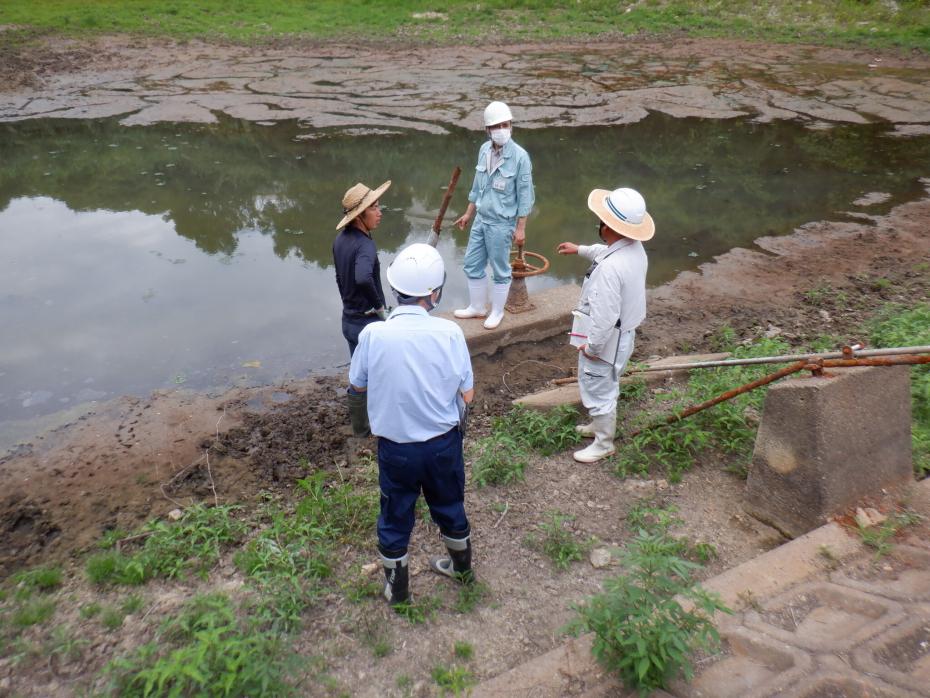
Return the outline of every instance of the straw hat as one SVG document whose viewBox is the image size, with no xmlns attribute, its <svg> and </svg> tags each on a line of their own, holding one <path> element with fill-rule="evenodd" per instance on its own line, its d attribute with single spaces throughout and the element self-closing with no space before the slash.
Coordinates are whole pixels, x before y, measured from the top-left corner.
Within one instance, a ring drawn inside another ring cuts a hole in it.
<svg viewBox="0 0 930 698">
<path fill-rule="evenodd" d="M 346 191 L 342 200 L 342 204 L 344 216 L 336 227 L 337 231 L 341 229 L 349 222 L 355 218 L 368 207 L 378 200 L 381 196 L 391 185 L 391 180 L 388 180 L 379 187 L 373 190 L 362 183 L 358 183 Z"/>
<path fill-rule="evenodd" d="M 655 230 L 654 221 L 646 211 L 646 206 L 643 197 L 635 190 L 628 188 L 620 188 L 612 191 L 597 189 L 590 192 L 588 199 L 588 208 L 596 214 L 601 221 L 613 230 L 622 235 L 640 241 L 647 241 L 653 237 Z"/>
</svg>

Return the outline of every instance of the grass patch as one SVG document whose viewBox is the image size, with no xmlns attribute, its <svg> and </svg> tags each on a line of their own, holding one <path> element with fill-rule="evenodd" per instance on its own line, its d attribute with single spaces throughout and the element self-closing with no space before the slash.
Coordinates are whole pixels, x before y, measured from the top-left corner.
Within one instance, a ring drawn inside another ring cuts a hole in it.
<svg viewBox="0 0 930 698">
<path fill-rule="evenodd" d="M 909 309 L 904 309 L 896 305 L 886 306 L 870 324 L 869 333 L 873 343 L 878 347 L 922 346 L 930 345 L 930 303 L 923 303 Z M 930 475 L 930 365 L 911 366 L 912 430 L 912 443 L 915 474 L 921 479 Z"/>
<path fill-rule="evenodd" d="M 924 518 L 915 512 L 907 511 L 891 513 L 881 525 L 867 527 L 857 524 L 857 528 L 860 538 L 864 544 L 875 549 L 875 556 L 876 560 L 889 553 L 892 549 L 891 539 L 903 528 L 917 523 Z"/>
<path fill-rule="evenodd" d="M 57 567 L 38 567 L 32 569 L 20 572 L 13 576 L 13 582 L 23 591 L 30 593 L 33 591 L 48 592 L 61 586 L 63 579 L 63 574 L 61 568 Z"/>
<path fill-rule="evenodd" d="M 765 389 L 758 389 L 724 402 L 677 423 L 648 429 L 626 441 L 610 461 L 617 476 L 646 475 L 653 466 L 663 469 L 670 481 L 677 482 L 704 450 L 714 448 L 734 463 L 749 463 L 756 430 L 756 420 L 764 400 Z M 711 368 L 693 371 L 685 388 L 657 394 L 653 408 L 643 410 L 633 419 L 632 430 L 660 423 L 666 415 L 684 407 L 699 403 L 744 383 L 754 380 L 773 371 L 772 365 Z M 732 349 L 733 358 L 744 358 L 789 353 L 789 347 L 785 342 L 766 338 L 747 347 L 739 346 Z"/>
<path fill-rule="evenodd" d="M 572 562 L 582 560 L 585 554 L 591 547 L 590 541 L 583 541 L 568 527 L 575 517 L 562 514 L 558 512 L 548 512 L 546 521 L 537 525 L 540 535 L 528 537 L 527 543 L 547 556 L 558 570 L 568 569 Z"/>
<path fill-rule="evenodd" d="M 109 663 L 105 671 L 109 681 L 109 695 L 125 697 L 160 695 L 234 696 L 285 696 L 294 694 L 294 688 L 285 680 L 296 668 L 295 659 L 283 639 L 240 622 L 230 600 L 221 593 L 196 597 L 186 604 L 180 615 L 166 621 L 154 640 L 140 647 L 129 655 Z"/>
<path fill-rule="evenodd" d="M 56 601 L 44 598 L 38 598 L 26 601 L 14 609 L 10 618 L 10 622 L 14 628 L 25 628 L 44 623 L 51 618 L 56 609 Z"/>
<path fill-rule="evenodd" d="M 472 481 L 479 487 L 490 485 L 504 485 L 523 480 L 528 461 L 526 455 L 527 451 L 531 450 L 545 456 L 566 450 L 580 441 L 581 437 L 575 431 L 578 414 L 574 408 L 562 405 L 545 413 L 521 407 L 514 408 L 508 414 L 494 419 L 490 435 L 478 439 L 470 446 L 469 453 L 472 464 Z"/>
<path fill-rule="evenodd" d="M 142 584 L 155 577 L 171 579 L 182 577 L 191 571 L 205 578 L 208 571 L 214 566 L 225 547 L 240 540 L 246 529 L 245 524 L 235 519 L 232 514 L 239 508 L 234 506 L 208 507 L 197 505 L 186 510 L 181 519 L 173 523 L 152 521 L 137 534 L 142 542 L 139 551 L 125 553 L 114 549 L 91 556 L 86 563 L 86 573 L 93 584 Z M 112 540 L 112 535 L 107 540 L 108 545 Z"/>
<path fill-rule="evenodd" d="M 472 674 L 468 669 L 454 665 L 449 667 L 440 665 L 433 668 L 431 675 L 443 695 L 451 694 L 455 696 L 462 696 L 466 695 L 471 687 L 475 684 L 475 680 Z"/>
<path fill-rule="evenodd" d="M 288 0 L 196 0 L 176 0 L 157 4 L 142 0 L 45 0 L 38 4 L 27 0 L 6 0 L 0 7 L 0 24 L 22 25 L 23 31 L 48 30 L 74 35 L 121 32 L 178 38 L 221 38 L 247 42 L 293 36 L 317 39 L 394 38 L 408 42 L 474 43 L 493 32 L 499 41 L 614 38 L 641 34 L 701 37 L 732 37 L 788 42 L 806 42 L 930 49 L 930 7 L 920 0 L 900 0 L 894 3 L 856 0 L 824 0 L 814 3 L 798 0 L 761 4 L 743 0 L 700 2 L 696 0 L 642 0 L 619 8 L 613 0 L 524 0 L 516 4 L 508 0 L 448 0 L 439 7 L 425 0 L 400 0 L 376 4 L 367 0 L 316 0 L 310 3 L 295 3 Z"/>
</svg>

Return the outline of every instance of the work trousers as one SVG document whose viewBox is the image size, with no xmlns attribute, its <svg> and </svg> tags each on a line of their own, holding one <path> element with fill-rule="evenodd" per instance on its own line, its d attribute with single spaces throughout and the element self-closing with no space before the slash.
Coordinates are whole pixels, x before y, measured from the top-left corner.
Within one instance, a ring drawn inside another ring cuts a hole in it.
<svg viewBox="0 0 930 698">
<path fill-rule="evenodd" d="M 358 337 L 364 327 L 369 324 L 381 320 L 378 316 L 374 315 L 368 316 L 348 316 L 344 313 L 342 319 L 342 332 L 344 337 L 349 345 L 350 357 L 353 355 L 358 343 Z"/>
<path fill-rule="evenodd" d="M 635 330 L 620 332 L 616 364 L 596 359 L 590 359 L 579 351 L 577 373 L 582 403 L 592 417 L 605 415 L 615 410 L 619 393 L 619 380 L 633 351 Z"/>
<path fill-rule="evenodd" d="M 471 228 L 463 265 L 466 276 L 471 279 L 483 279 L 486 274 L 486 265 L 490 262 L 494 284 L 502 284 L 511 282 L 511 272 L 510 253 L 516 221 L 489 222 L 477 216 Z"/>
<path fill-rule="evenodd" d="M 383 553 L 388 550 L 394 558 L 406 554 L 411 533 L 415 524 L 415 505 L 421 490 L 429 509 L 431 517 L 445 536 L 461 539 L 469 534 L 469 525 L 464 506 L 464 493 L 465 475 L 461 433 L 457 427 L 444 434 L 424 442 L 399 443 L 380 437 L 378 444 L 380 499 L 380 513 L 377 525 L 379 547 Z"/>
</svg>

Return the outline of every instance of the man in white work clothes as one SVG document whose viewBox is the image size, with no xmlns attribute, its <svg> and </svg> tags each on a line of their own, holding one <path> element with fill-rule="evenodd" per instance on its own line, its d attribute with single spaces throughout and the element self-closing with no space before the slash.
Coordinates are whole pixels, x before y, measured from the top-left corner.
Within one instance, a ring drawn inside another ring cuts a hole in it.
<svg viewBox="0 0 930 698">
<path fill-rule="evenodd" d="M 415 504 L 422 490 L 433 521 L 437 524 L 449 555 L 430 560 L 431 570 L 467 584 L 472 582 L 470 528 L 464 505 L 464 462 L 462 446 L 466 406 L 474 397 L 472 365 L 463 333 L 457 323 L 427 314 L 439 303 L 446 277 L 443 261 L 435 247 L 417 242 L 400 251 L 385 274 L 399 304 L 385 322 L 371 323 L 361 331 L 348 376 L 354 390 L 367 393 L 367 407 L 371 430 L 378 439 L 380 513 L 377 524 L 378 546 L 385 574 L 384 596 L 393 607 L 409 600 L 408 545 L 415 522 Z"/>
<path fill-rule="evenodd" d="M 655 230 L 653 219 L 647 212 L 644 198 L 634 189 L 620 188 L 612 191 L 595 189 L 588 196 L 588 208 L 599 218 L 598 234 L 603 243 L 587 246 L 563 241 L 557 248 L 558 254 L 578 254 L 592 261 L 583 283 L 580 300 L 574 315 L 571 342 L 578 350 L 578 380 L 583 404 L 592 418 L 592 423 L 576 427 L 578 433 L 595 439 L 589 446 L 572 454 L 577 462 L 593 463 L 615 453 L 616 412 L 620 377 L 633 350 L 635 330 L 646 316 L 645 282 L 647 269 L 647 256 L 642 243 L 652 238 Z"/>
</svg>

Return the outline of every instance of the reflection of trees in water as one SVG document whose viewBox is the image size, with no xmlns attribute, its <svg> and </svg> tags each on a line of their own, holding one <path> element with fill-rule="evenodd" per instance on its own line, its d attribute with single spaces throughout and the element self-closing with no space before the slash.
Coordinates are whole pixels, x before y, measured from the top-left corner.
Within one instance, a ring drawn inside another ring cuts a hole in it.
<svg viewBox="0 0 930 698">
<path fill-rule="evenodd" d="M 257 230 L 272 236 L 274 253 L 283 258 L 292 254 L 327 267 L 344 191 L 359 180 L 373 187 L 390 178 L 395 182 L 382 201 L 388 209 L 376 236 L 386 251 L 401 245 L 410 229 L 427 230 L 421 211 L 436 212 L 453 165 L 462 165 L 463 173 L 451 210 L 463 210 L 482 133 L 462 131 L 443 137 L 418 133 L 388 136 L 332 136 L 310 140 L 295 140 L 301 129 L 293 122 L 267 127 L 228 119 L 215 126 L 165 125 L 121 128 L 115 120 L 79 121 L 36 120 L 0 126 L 0 211 L 17 196 L 52 196 L 75 210 L 137 210 L 171 219 L 177 232 L 209 254 L 233 254 L 239 230 Z M 522 131 L 517 127 L 515 138 L 532 153 L 539 205 L 529 228 L 529 247 L 547 254 L 564 238 L 591 241 L 593 218 L 584 205 L 590 188 L 630 186 L 640 189 L 657 221 L 658 235 L 649 247 L 654 255 L 680 258 L 694 248 L 711 255 L 764 234 L 787 232 L 805 222 L 835 215 L 865 190 L 913 195 L 922 164 L 930 158 L 930 138 L 894 139 L 880 137 L 880 128 L 845 126 L 819 132 L 788 121 L 761 125 L 738 120 L 714 121 L 655 116 L 628 126 Z M 413 222 L 395 209 L 420 212 Z"/>
</svg>

